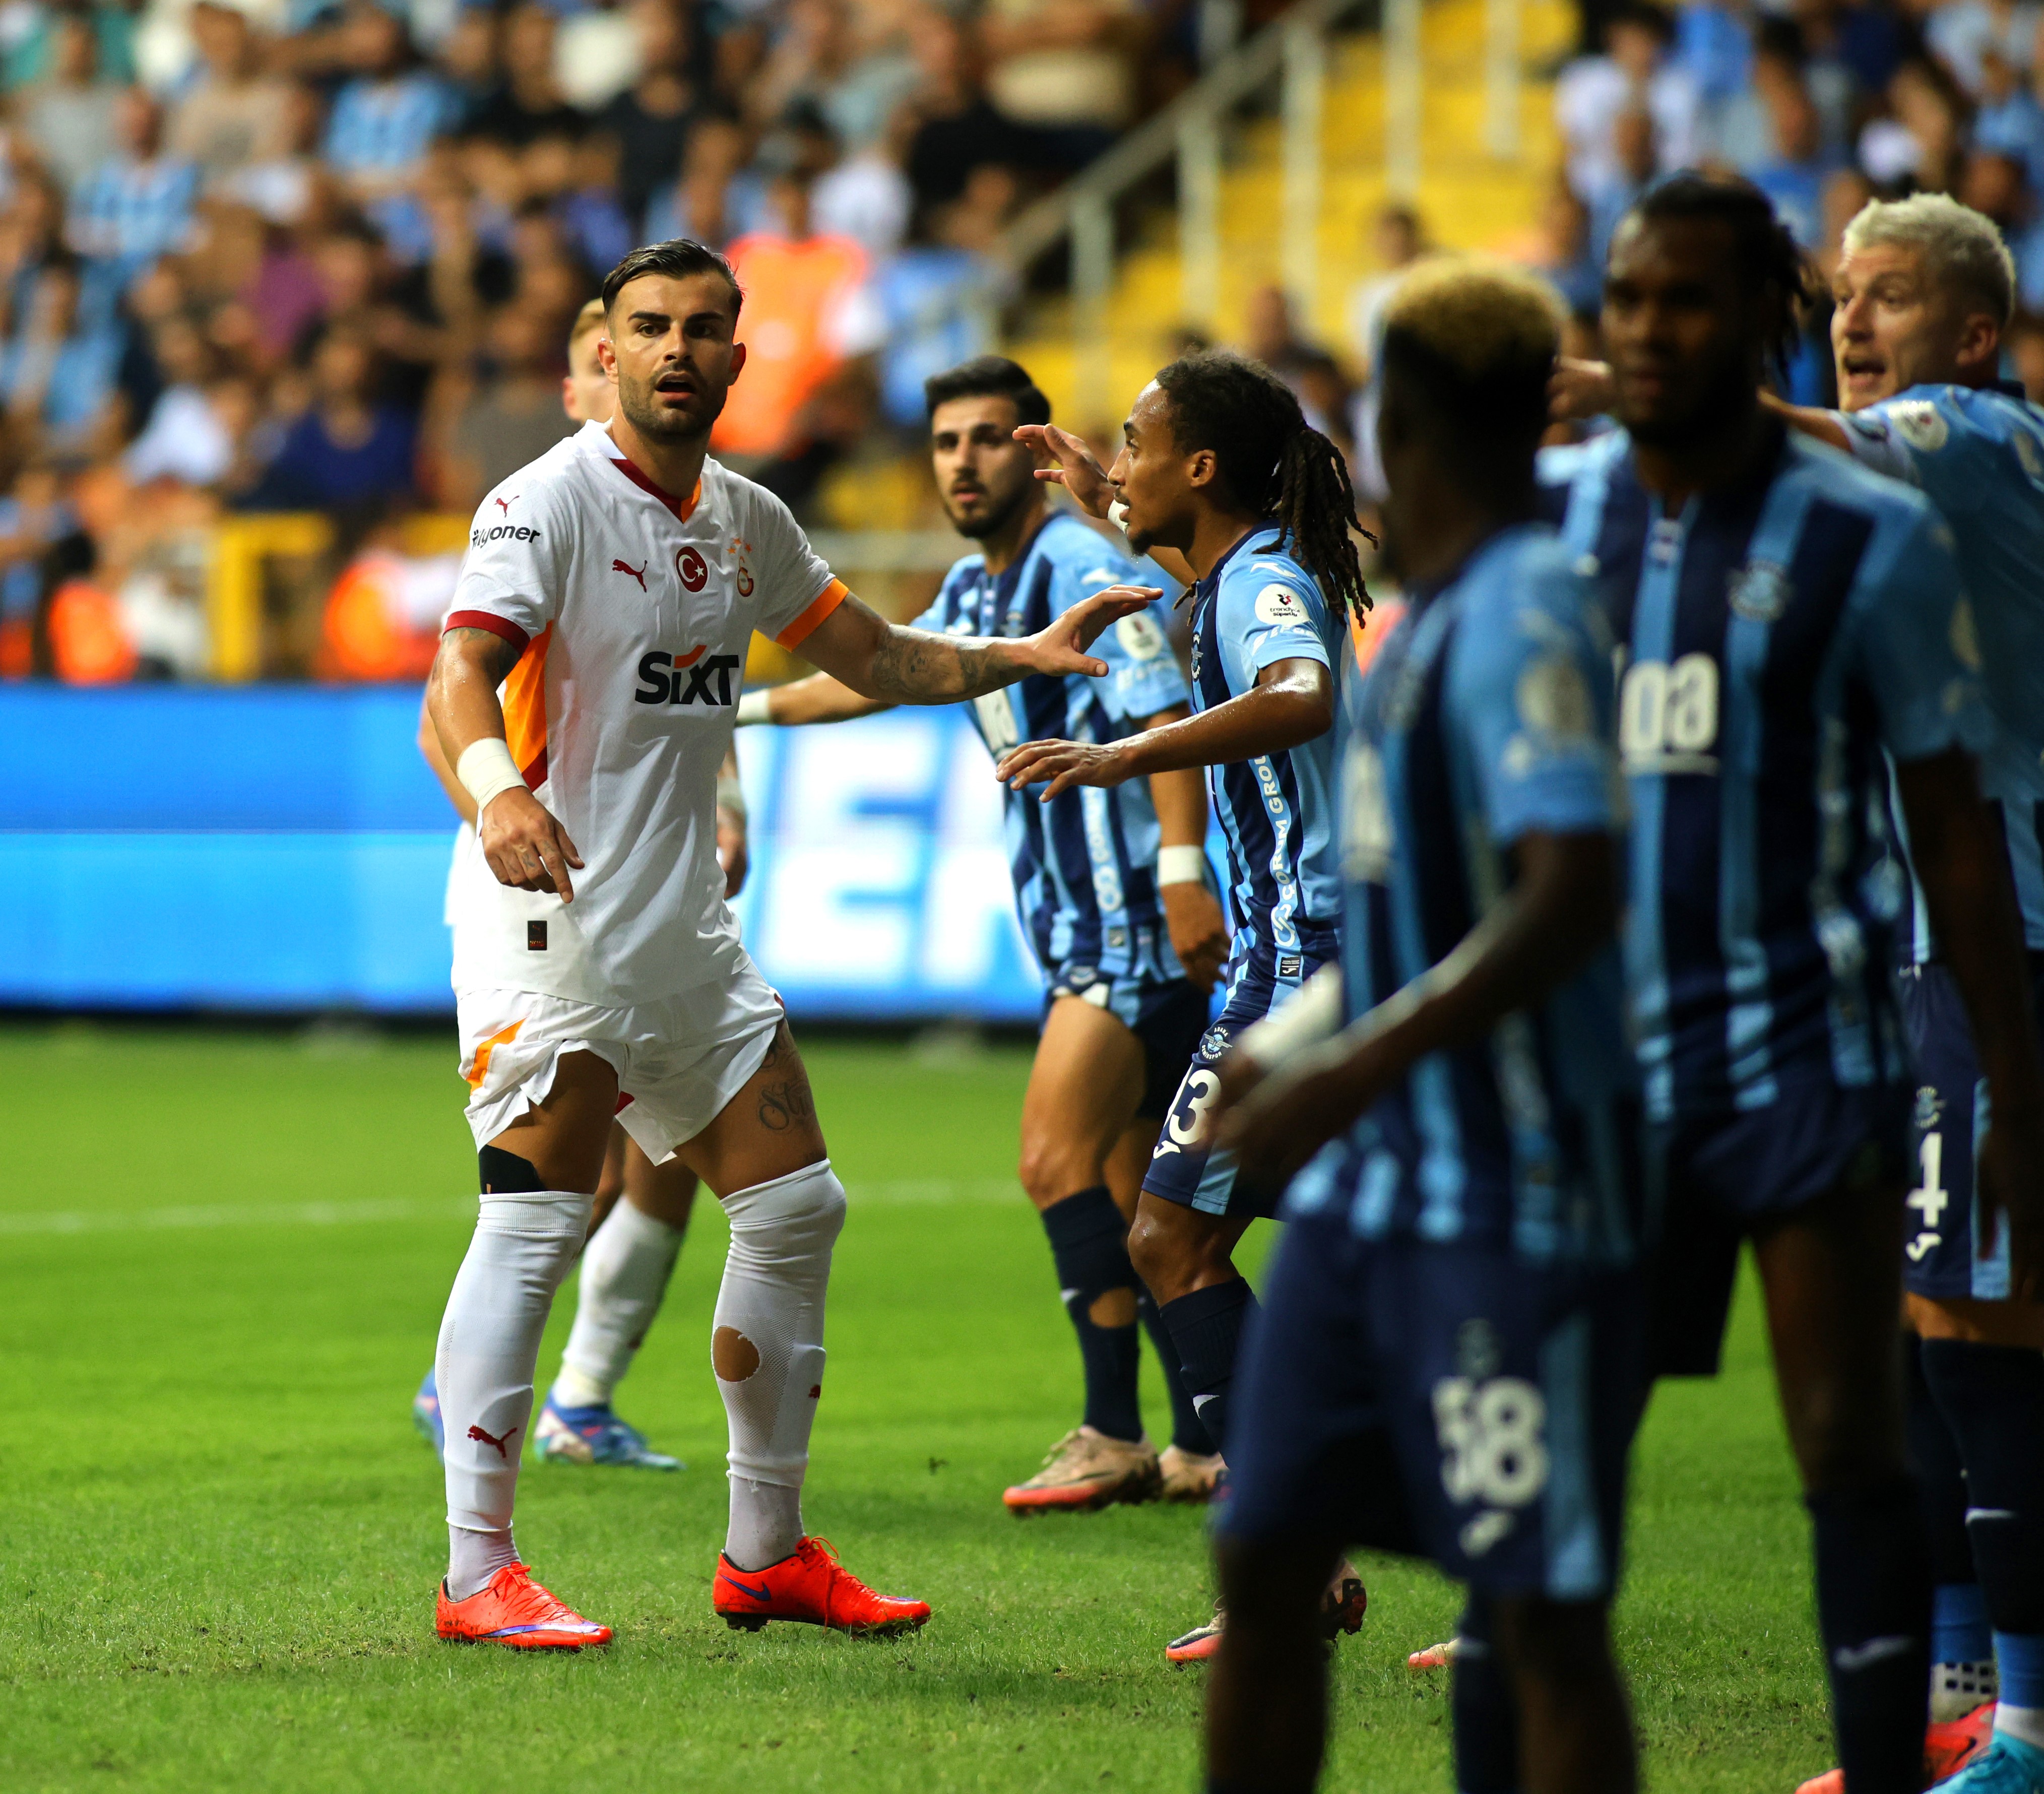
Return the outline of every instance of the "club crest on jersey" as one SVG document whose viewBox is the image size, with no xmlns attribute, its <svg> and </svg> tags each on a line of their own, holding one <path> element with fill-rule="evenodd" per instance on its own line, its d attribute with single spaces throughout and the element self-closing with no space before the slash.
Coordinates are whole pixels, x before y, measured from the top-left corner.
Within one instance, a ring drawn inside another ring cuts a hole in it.
<svg viewBox="0 0 2044 1794">
<path fill-rule="evenodd" d="M 676 551 L 675 562 L 677 572 L 684 587 L 692 594 L 703 590 L 708 578 L 708 567 L 701 552 L 692 544 L 684 544 Z"/>
<path fill-rule="evenodd" d="M 1949 439 L 1949 426 L 1933 401 L 1912 400 L 1897 402 L 1889 408 L 1888 415 L 1896 432 L 1912 448 L 1924 452 L 1934 452 L 1945 446 Z"/>
<path fill-rule="evenodd" d="M 1228 1027 L 1223 1024 L 1216 1024 L 1207 1030 L 1199 1043 L 1199 1054 L 1208 1059 L 1217 1060 L 1225 1055 L 1230 1047 L 1231 1038 Z"/>
<path fill-rule="evenodd" d="M 735 701 L 731 675 L 743 666 L 743 656 L 733 654 L 708 654 L 705 644 L 700 644 L 686 655 L 678 656 L 653 650 L 642 655 L 636 667 L 640 684 L 633 694 L 635 704 L 728 706 Z"/>
<path fill-rule="evenodd" d="M 1794 590 L 1785 569 L 1774 563 L 1756 559 L 1730 574 L 1727 582 L 1727 601 L 1733 613 L 1746 620 L 1762 624 L 1773 624 L 1784 614 L 1792 597 Z"/>
<path fill-rule="evenodd" d="M 1935 1131 L 1945 1104 L 1934 1086 L 1922 1085 L 1916 1090 L 1912 1122 L 1915 1129 L 1921 1132 Z"/>
</svg>

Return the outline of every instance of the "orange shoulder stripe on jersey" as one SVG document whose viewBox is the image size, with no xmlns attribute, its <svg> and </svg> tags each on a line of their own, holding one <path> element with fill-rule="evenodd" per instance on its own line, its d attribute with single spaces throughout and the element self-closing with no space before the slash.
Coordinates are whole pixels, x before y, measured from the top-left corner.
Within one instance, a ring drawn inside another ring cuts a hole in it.
<svg viewBox="0 0 2044 1794">
<path fill-rule="evenodd" d="M 460 628 L 478 628 L 498 636 L 522 654 L 530 640 L 528 632 L 513 622 L 484 611 L 465 610 L 450 613 L 443 627 L 443 633 Z"/>
<path fill-rule="evenodd" d="M 778 645 L 792 651 L 851 595 L 842 581 L 833 578 L 820 594 L 795 619 L 774 638 Z"/>
<path fill-rule="evenodd" d="M 490 1061 L 495 1048 L 500 1045 L 507 1044 L 517 1036 L 523 1025 L 522 1018 L 479 1043 L 466 1080 L 472 1088 L 479 1089 L 486 1080 Z"/>
<path fill-rule="evenodd" d="M 548 734 L 544 684 L 544 667 L 555 628 L 551 624 L 531 642 L 504 683 L 502 697 L 507 745 L 529 789 L 536 791 L 546 781 Z"/>
</svg>

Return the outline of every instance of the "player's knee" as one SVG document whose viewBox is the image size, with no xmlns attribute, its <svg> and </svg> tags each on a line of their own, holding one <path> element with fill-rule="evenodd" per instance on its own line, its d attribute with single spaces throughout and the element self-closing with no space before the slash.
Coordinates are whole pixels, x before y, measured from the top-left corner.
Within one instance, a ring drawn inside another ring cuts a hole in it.
<svg viewBox="0 0 2044 1794">
<path fill-rule="evenodd" d="M 1231 1243 L 1206 1224 L 1206 1218 L 1178 1206 L 1144 1200 L 1129 1233 L 1128 1248 L 1131 1261 L 1139 1276 L 1161 1305 L 1202 1286 L 1233 1276 Z"/>
<path fill-rule="evenodd" d="M 1104 1181 L 1104 1172 L 1101 1164 L 1070 1142 L 1043 1132 L 1024 1134 L 1018 1166 L 1018 1177 L 1032 1201 L 1039 1210 Z"/>
<path fill-rule="evenodd" d="M 843 1227 L 847 1212 L 846 1193 L 827 1158 L 789 1175 L 733 1193 L 724 1203 L 731 1231 L 731 1252 L 759 1265 L 812 1259 L 828 1254 Z"/>
</svg>

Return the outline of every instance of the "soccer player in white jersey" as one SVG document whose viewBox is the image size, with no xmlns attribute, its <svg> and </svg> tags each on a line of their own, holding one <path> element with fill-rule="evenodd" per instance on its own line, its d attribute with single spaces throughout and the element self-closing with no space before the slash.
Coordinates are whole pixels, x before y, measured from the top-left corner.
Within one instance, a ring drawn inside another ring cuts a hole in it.
<svg viewBox="0 0 2044 1794">
<path fill-rule="evenodd" d="M 921 1625 L 928 1605 L 875 1594 L 804 1531 L 800 1495 L 824 1364 L 822 1322 L 832 1250 L 845 1212 L 805 1074 L 778 1003 L 740 945 L 713 851 L 713 793 L 755 627 L 864 694 L 897 702 L 951 702 L 1035 674 L 1106 670 L 1085 651 L 1101 631 L 1157 596 L 1154 588 L 1107 587 L 1021 640 L 939 636 L 888 624 L 832 578 L 779 500 L 707 459 L 709 432 L 746 359 L 737 332 L 742 295 L 728 263 L 700 244 L 681 239 L 632 251 L 605 279 L 603 357 L 618 408 L 504 482 L 484 501 L 428 690 L 434 727 L 481 819 L 455 934 L 455 989 L 482 1191 L 477 1230 L 449 1299 L 436 1364 L 445 1431 L 451 1563 L 437 1602 L 443 1638 L 574 1650 L 610 1637 L 533 1581 L 513 1543 L 513 1504 L 540 1338 L 555 1289 L 582 1240 L 613 1116 L 657 1163 L 677 1153 L 724 1204 L 732 1239 L 715 1316 L 712 1358 L 730 1428 L 730 1523 L 713 1585 L 714 1610 L 748 1631 L 778 1619 L 870 1632 Z"/>
<path fill-rule="evenodd" d="M 656 1166 L 620 1125 L 613 1123 L 581 1265 L 575 1319 L 559 1373 L 533 1431 L 532 1454 L 555 1464 L 680 1469 L 678 1458 L 653 1450 L 643 1434 L 614 1412 L 610 1398 L 638 1353 L 664 1298 L 692 1212 L 698 1180 L 678 1158 Z M 563 413 L 574 424 L 609 421 L 615 394 L 597 350 L 605 313 L 601 299 L 592 299 L 578 313 L 567 345 L 569 368 L 561 383 Z M 717 816 L 717 855 L 726 871 L 726 898 L 735 898 L 743 885 L 747 864 L 747 820 L 734 754 L 720 774 Z M 462 820 L 454 868 L 472 847 L 474 802 L 448 764 L 422 702 L 420 749 Z M 414 1424 L 438 1454 L 444 1450 L 444 1429 L 434 1373 L 429 1367 L 413 1402 Z M 454 880 L 451 876 L 448 924 L 454 924 Z"/>
</svg>

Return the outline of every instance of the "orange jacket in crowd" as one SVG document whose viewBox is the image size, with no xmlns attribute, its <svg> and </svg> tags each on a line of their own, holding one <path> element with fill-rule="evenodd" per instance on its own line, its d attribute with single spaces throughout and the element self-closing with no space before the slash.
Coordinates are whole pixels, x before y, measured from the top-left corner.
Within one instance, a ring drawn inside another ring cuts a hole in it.
<svg viewBox="0 0 2044 1794">
<path fill-rule="evenodd" d="M 713 432 L 713 448 L 732 454 L 768 455 L 801 446 L 796 425 L 802 408 L 843 361 L 832 330 L 847 303 L 866 280 L 869 263 L 864 250 L 851 238 L 820 233 L 797 242 L 777 234 L 753 232 L 736 241 L 727 252 L 745 292 L 739 338 L 747 346 L 747 359 Z"/>
</svg>

